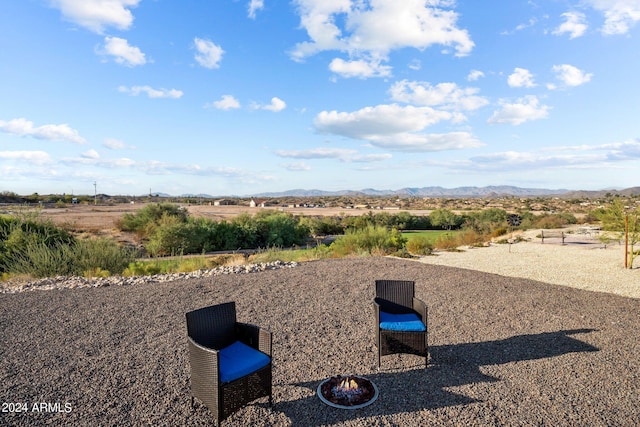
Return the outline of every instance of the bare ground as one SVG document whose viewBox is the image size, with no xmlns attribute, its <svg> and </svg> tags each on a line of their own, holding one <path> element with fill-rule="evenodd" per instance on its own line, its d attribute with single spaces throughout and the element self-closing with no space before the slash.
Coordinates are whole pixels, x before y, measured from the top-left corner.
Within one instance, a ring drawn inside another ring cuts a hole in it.
<svg viewBox="0 0 640 427">
<path fill-rule="evenodd" d="M 640 350 L 640 300 L 474 271 L 395 259 L 375 257 L 308 262 L 296 268 L 149 285 L 34 292 L 0 295 L 0 390 L 2 403 L 27 402 L 28 413 L 0 412 L 0 425 L 19 426 L 41 425 L 110 426 L 132 425 L 185 426 L 212 425 L 211 413 L 203 406 L 190 404 L 185 312 L 200 307 L 231 300 L 237 301 L 239 320 L 262 325 L 274 332 L 274 408 L 268 408 L 265 398 L 247 406 L 227 420 L 228 426 L 392 426 L 463 425 L 634 426 L 640 424 L 640 367 L 636 361 Z M 406 355 L 383 356 L 382 369 L 377 368 L 372 317 L 373 280 L 383 278 L 416 280 L 417 295 L 429 304 L 430 364 L 423 370 L 423 358 Z M 375 404 L 352 412 L 326 407 L 314 394 L 319 383 L 328 376 L 354 373 L 376 382 L 381 394 Z M 68 404 L 69 412 L 40 413 L 33 410 L 33 403 Z"/>
</svg>

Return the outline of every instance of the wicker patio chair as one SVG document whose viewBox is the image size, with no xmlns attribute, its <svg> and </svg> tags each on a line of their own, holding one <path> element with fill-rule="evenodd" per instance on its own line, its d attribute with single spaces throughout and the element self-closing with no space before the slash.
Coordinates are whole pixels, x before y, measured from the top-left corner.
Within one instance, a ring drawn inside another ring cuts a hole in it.
<svg viewBox="0 0 640 427">
<path fill-rule="evenodd" d="M 209 408 L 215 417 L 216 425 L 248 403 L 261 397 L 268 396 L 269 405 L 273 405 L 272 394 L 272 333 L 257 326 L 236 321 L 235 301 L 203 308 L 186 313 L 189 357 L 191 375 L 192 407 L 196 398 Z"/>
<path fill-rule="evenodd" d="M 427 306 L 423 301 L 415 297 L 415 283 L 411 281 L 385 280 L 375 280 L 376 296 L 373 303 L 375 315 L 376 340 L 378 349 L 378 366 L 381 366 L 381 356 L 400 353 L 413 354 L 425 357 L 425 368 L 428 364 L 428 355 Z"/>
</svg>

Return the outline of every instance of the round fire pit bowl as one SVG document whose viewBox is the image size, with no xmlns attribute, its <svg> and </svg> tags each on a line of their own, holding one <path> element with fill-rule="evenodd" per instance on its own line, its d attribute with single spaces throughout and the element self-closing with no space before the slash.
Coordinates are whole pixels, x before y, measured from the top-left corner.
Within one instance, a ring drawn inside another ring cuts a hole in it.
<svg viewBox="0 0 640 427">
<path fill-rule="evenodd" d="M 378 398 L 378 390 L 375 384 L 366 378 L 353 375 L 342 376 L 338 375 L 325 380 L 317 387 L 317 394 L 321 401 L 332 407 L 342 409 L 357 409 L 365 407 L 373 403 Z"/>
</svg>

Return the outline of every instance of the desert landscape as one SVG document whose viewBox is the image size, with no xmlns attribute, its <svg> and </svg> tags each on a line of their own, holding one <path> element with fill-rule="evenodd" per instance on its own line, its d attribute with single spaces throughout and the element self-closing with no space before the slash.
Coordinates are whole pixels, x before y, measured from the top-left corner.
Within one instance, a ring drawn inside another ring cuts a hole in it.
<svg viewBox="0 0 640 427">
<path fill-rule="evenodd" d="M 352 258 L 306 262 L 296 267 L 243 274 L 230 274 L 164 282 L 0 294 L 0 341 L 3 402 L 27 402 L 30 411 L 0 413 L 3 426 L 53 425 L 212 425 L 210 412 L 202 405 L 191 406 L 184 313 L 196 308 L 236 300 L 239 320 L 263 326 L 274 333 L 274 407 L 260 399 L 246 406 L 223 423 L 229 426 L 493 425 L 622 426 L 640 424 L 640 368 L 634 363 L 640 348 L 640 339 L 633 332 L 640 327 L 640 277 L 637 269 L 623 269 L 620 245 L 606 245 L 591 236 L 572 237 L 563 244 L 557 239 L 546 240 L 543 245 L 531 230 L 515 243 L 437 253 L 414 260 L 379 257 Z M 422 369 L 424 359 L 408 355 L 384 356 L 378 369 L 372 318 L 373 281 L 381 278 L 415 280 L 417 296 L 429 304 L 429 366 Z M 351 411 L 327 407 L 315 394 L 318 383 L 337 374 L 356 374 L 372 380 L 381 391 L 378 400 L 368 407 Z M 140 207 L 131 205 L 42 210 L 43 216 L 76 229 L 111 234 L 119 217 Z M 240 213 L 238 207 L 188 207 L 190 214 L 223 217 Z M 51 403 L 61 411 L 41 412 L 31 409 L 40 402 Z"/>
</svg>

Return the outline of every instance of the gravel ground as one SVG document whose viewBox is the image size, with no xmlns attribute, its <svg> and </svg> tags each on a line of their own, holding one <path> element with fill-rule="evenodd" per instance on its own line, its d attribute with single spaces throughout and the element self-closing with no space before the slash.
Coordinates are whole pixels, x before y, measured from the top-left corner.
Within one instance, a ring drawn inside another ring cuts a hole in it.
<svg viewBox="0 0 640 427">
<path fill-rule="evenodd" d="M 624 269 L 624 245 L 616 243 L 605 245 L 595 239 L 577 235 L 567 235 L 564 246 L 560 238 L 545 239 L 545 243 L 541 244 L 539 238 L 532 237 L 538 232 L 534 231 L 523 235 L 531 241 L 523 241 L 512 244 L 494 244 L 488 247 L 476 248 L 467 248 L 460 252 L 438 252 L 431 256 L 422 257 L 420 261 L 424 263 L 469 269 L 513 277 L 527 278 L 553 284 L 561 285 L 599 292 L 605 292 L 640 299 L 640 271 L 637 267 L 640 262 L 640 256 L 635 260 L 633 269 Z"/>
<path fill-rule="evenodd" d="M 264 326 L 274 332 L 274 408 L 269 408 L 264 398 L 250 404 L 227 420 L 227 426 L 387 426 L 466 425 L 633 426 L 640 424 L 640 367 L 637 360 L 640 353 L 640 300 L 500 275 L 398 259 L 374 257 L 306 262 L 294 268 L 147 284 L 0 294 L 0 398 L 5 412 L 0 412 L 0 426 L 51 425 L 98 426 L 189 426 L 212 425 L 211 413 L 203 406 L 191 407 L 184 312 L 233 299 L 237 304 L 239 320 Z M 409 355 L 385 356 L 378 370 L 372 320 L 373 280 L 382 278 L 416 280 L 416 294 L 429 304 L 430 365 L 423 370 L 423 359 Z M 341 410 L 325 406 L 314 393 L 320 381 L 337 374 L 358 374 L 375 382 L 381 392 L 375 404 L 359 410 Z M 25 413 L 7 412 L 16 401 L 28 404 Z M 34 410 L 43 402 L 48 412 Z"/>
</svg>

